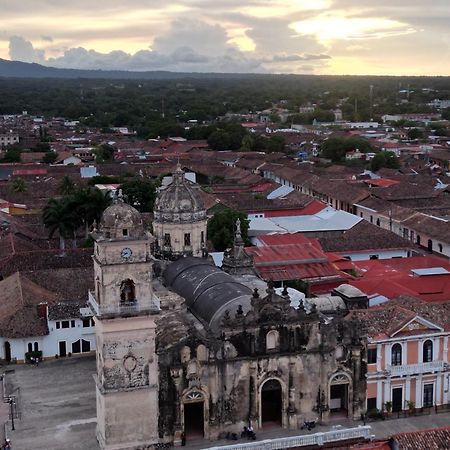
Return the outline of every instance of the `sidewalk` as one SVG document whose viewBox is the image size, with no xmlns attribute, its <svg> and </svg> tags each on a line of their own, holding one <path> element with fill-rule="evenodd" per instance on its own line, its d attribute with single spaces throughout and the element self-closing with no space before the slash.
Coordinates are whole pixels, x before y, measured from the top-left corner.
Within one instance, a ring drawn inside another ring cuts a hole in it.
<svg viewBox="0 0 450 450">
<path fill-rule="evenodd" d="M 429 415 L 411 417 L 381 421 L 367 422 L 367 425 L 371 426 L 372 434 L 378 439 L 383 438 L 387 438 L 394 434 L 411 431 L 448 426 L 450 426 L 450 412 L 436 414 L 435 412 Z M 309 432 L 305 430 L 294 430 L 274 429 L 257 431 L 257 440 L 274 439 L 284 437 L 308 434 L 327 431 L 338 428 L 351 428 L 363 425 L 362 421 L 343 420 L 338 423 L 334 423 L 331 425 L 318 426 Z M 245 439 L 240 439 L 237 441 L 223 440 L 210 442 L 205 440 L 197 440 L 186 443 L 186 449 L 193 450 L 200 450 L 212 447 L 231 445 L 238 443 L 252 442 Z"/>
</svg>

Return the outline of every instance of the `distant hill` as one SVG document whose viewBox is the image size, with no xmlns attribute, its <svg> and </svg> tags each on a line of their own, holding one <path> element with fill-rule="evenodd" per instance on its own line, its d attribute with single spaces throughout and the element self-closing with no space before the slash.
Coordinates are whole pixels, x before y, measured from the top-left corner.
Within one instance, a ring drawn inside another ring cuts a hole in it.
<svg viewBox="0 0 450 450">
<path fill-rule="evenodd" d="M 259 76 L 255 74 L 231 74 L 209 73 L 194 73 L 161 71 L 148 71 L 144 72 L 113 70 L 94 70 L 72 69 L 64 69 L 44 66 L 39 64 L 5 60 L 0 58 L 0 77 L 17 78 L 47 78 L 70 79 L 82 78 L 87 79 L 138 79 L 145 80 L 183 79 L 190 78 L 200 79 L 209 78 L 239 78 L 247 76 Z"/>
</svg>

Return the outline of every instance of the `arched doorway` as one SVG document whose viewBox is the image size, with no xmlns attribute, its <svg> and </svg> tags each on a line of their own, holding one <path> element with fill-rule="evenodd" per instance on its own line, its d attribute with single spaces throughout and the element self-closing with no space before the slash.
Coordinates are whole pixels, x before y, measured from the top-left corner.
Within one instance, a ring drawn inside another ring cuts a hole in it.
<svg viewBox="0 0 450 450">
<path fill-rule="evenodd" d="M 5 360 L 6 362 L 10 362 L 11 360 L 11 346 L 9 342 L 7 341 L 5 341 L 4 346 L 5 356 Z"/>
<path fill-rule="evenodd" d="M 350 380 L 348 376 L 344 373 L 340 373 L 333 376 L 330 381 L 329 401 L 329 405 L 330 413 L 346 417 L 348 416 L 349 402 L 349 398 L 350 394 L 349 392 Z"/>
<path fill-rule="evenodd" d="M 275 427 L 282 426 L 282 388 L 280 382 L 275 379 L 270 379 L 264 383 L 261 389 L 261 421 L 262 427 Z"/>
<path fill-rule="evenodd" d="M 204 438 L 204 397 L 202 393 L 197 391 L 192 391 L 186 395 L 184 403 L 184 431 L 187 439 Z"/>
</svg>

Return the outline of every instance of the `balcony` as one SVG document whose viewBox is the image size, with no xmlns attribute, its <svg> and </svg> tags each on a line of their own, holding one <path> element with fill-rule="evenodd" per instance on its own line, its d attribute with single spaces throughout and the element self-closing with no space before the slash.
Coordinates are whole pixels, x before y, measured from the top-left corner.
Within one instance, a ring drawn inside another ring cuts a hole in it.
<svg viewBox="0 0 450 450">
<path fill-rule="evenodd" d="M 131 316 L 149 314 L 154 314 L 160 311 L 160 299 L 154 295 L 152 299 L 144 304 L 141 304 L 138 300 L 134 303 L 124 304 L 117 303 L 117 305 L 104 306 L 97 303 L 95 295 L 92 291 L 88 291 L 88 303 L 92 311 L 95 316 L 105 318 L 109 316 Z"/>
<path fill-rule="evenodd" d="M 429 373 L 436 372 L 440 372 L 444 370 L 445 366 L 444 361 L 435 361 L 423 363 L 419 363 L 406 365 L 392 366 L 387 366 L 387 371 L 390 372 L 390 376 L 404 376 L 409 375 Z"/>
</svg>

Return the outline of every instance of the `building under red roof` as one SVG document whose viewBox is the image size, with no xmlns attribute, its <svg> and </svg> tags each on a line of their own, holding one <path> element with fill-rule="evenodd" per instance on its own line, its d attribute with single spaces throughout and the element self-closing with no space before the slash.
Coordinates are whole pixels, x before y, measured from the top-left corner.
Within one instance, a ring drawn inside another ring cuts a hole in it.
<svg viewBox="0 0 450 450">
<path fill-rule="evenodd" d="M 328 206 L 322 202 L 317 200 L 313 200 L 303 208 L 284 209 L 274 210 L 268 210 L 264 211 L 265 217 L 275 217 L 298 216 L 303 216 L 314 215 L 318 213 Z"/>
<path fill-rule="evenodd" d="M 364 180 L 364 182 L 370 186 L 381 187 L 388 187 L 399 184 L 401 182 L 398 180 L 396 180 L 381 178 L 377 179 Z"/>
<path fill-rule="evenodd" d="M 274 245 L 270 244 L 266 246 L 246 248 L 246 253 L 253 256 L 255 269 L 263 279 L 277 282 L 281 281 L 300 280 L 308 282 L 310 294 L 315 294 L 326 293 L 343 283 L 347 282 L 347 279 L 352 277 L 337 269 L 328 259 L 326 254 L 317 246 L 310 242 L 304 243 Z M 270 236 L 268 240 L 270 243 Z"/>
<path fill-rule="evenodd" d="M 407 294 L 426 301 L 450 301 L 450 261 L 434 256 L 419 256 L 407 258 L 396 258 L 379 260 L 357 261 L 353 263 L 362 277 L 348 282 L 368 295 L 380 294 L 388 298 L 394 298 L 398 296 Z"/>
</svg>

